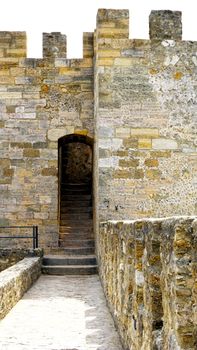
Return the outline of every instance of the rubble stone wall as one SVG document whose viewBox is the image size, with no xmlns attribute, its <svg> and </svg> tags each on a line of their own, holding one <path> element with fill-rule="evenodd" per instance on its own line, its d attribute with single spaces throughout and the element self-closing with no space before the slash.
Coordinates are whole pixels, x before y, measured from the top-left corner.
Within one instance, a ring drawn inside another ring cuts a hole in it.
<svg viewBox="0 0 197 350">
<path fill-rule="evenodd" d="M 144 350 L 160 349 L 165 350 L 195 350 L 197 346 L 197 229 L 197 220 L 192 217 L 174 217 L 163 219 L 145 219 L 133 221 L 112 221 L 101 223 L 98 248 L 98 257 L 100 269 L 100 275 L 107 301 L 118 328 L 125 349 Z"/>
</svg>

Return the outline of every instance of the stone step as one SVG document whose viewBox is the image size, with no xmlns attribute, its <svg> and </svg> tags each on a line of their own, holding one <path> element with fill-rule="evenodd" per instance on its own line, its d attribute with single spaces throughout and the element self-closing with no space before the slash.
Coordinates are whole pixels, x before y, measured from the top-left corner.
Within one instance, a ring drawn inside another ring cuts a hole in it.
<svg viewBox="0 0 197 350">
<path fill-rule="evenodd" d="M 60 254 L 71 255 L 91 255 L 95 253 L 95 248 L 93 247 L 78 247 L 72 246 L 74 247 L 63 247 L 55 248 L 53 252 L 59 253 L 60 252 L 62 253 Z"/>
<path fill-rule="evenodd" d="M 78 233 L 74 232 L 70 231 L 71 232 L 59 232 L 59 238 L 61 238 L 63 240 L 69 240 L 67 239 L 76 240 L 74 239 L 81 240 L 89 240 L 94 239 L 94 236 L 92 232 L 76 232 Z"/>
<path fill-rule="evenodd" d="M 92 207 L 88 206 L 90 207 L 79 207 L 71 208 L 66 206 L 62 206 L 61 209 L 61 213 L 76 213 L 74 214 L 81 213 L 92 213 Z"/>
<path fill-rule="evenodd" d="M 83 188 L 87 189 L 91 189 L 92 185 L 91 187 L 91 184 L 85 183 L 73 183 L 63 182 L 62 180 L 61 185 L 62 186 L 66 187 L 64 188 L 73 189 L 85 189 Z"/>
<path fill-rule="evenodd" d="M 91 200 L 92 197 L 91 194 L 86 194 L 82 193 L 81 195 L 77 193 L 74 193 L 72 196 L 69 194 L 62 192 L 61 195 L 61 199 L 67 201 L 67 200 L 71 200 L 71 198 L 74 202 L 75 200 L 78 201 L 82 201 Z"/>
<path fill-rule="evenodd" d="M 75 193 L 83 192 L 81 193 L 85 192 L 84 191 L 90 194 L 91 194 L 91 187 L 87 186 L 78 186 L 80 185 L 74 186 L 69 186 L 66 184 L 62 183 L 61 185 L 61 189 L 65 190 L 66 191 L 73 191 Z"/>
<path fill-rule="evenodd" d="M 80 194 L 82 195 L 77 194 L 73 194 L 72 196 L 69 194 L 63 192 L 62 194 L 61 192 L 61 200 L 64 201 L 90 201 L 92 196 L 89 194 Z"/>
<path fill-rule="evenodd" d="M 83 227 L 77 226 L 69 226 L 64 224 L 59 227 L 59 232 L 62 233 L 71 233 L 75 234 L 86 233 L 88 232 L 91 233 L 93 232 L 93 228 L 92 224 L 88 226 L 81 226 Z"/>
<path fill-rule="evenodd" d="M 87 247 L 94 247 L 95 245 L 95 243 L 93 239 L 75 239 L 66 238 L 59 240 L 59 243 L 60 247 L 78 247 L 78 248 L 82 247 L 86 248 Z"/>
<path fill-rule="evenodd" d="M 68 228 L 77 228 L 75 229 L 81 228 L 79 229 L 88 228 L 92 228 L 93 226 L 93 221 L 92 219 L 84 220 L 76 221 L 78 220 L 61 219 L 60 221 L 60 225 L 63 226 L 67 227 Z"/>
<path fill-rule="evenodd" d="M 51 265 L 45 266 L 43 264 L 42 268 L 42 272 L 43 274 L 56 275 L 86 275 L 97 274 L 98 272 L 98 267 L 95 265 L 87 265 L 89 266 L 83 265 L 77 265 L 79 266 L 74 265 L 62 266 L 58 265 L 50 266 Z"/>
<path fill-rule="evenodd" d="M 65 207 L 73 208 L 84 207 L 90 207 L 91 205 L 91 201 L 89 200 L 80 201 L 76 200 L 72 201 L 74 200 L 66 200 L 66 201 L 61 199 L 61 208 L 62 206 Z"/>
<path fill-rule="evenodd" d="M 82 191 L 67 190 L 61 189 L 61 195 L 66 195 L 71 197 L 72 196 L 79 195 L 77 196 L 82 196 L 91 195 L 91 193 L 87 191 L 83 190 L 84 191 L 80 190 Z"/>
<path fill-rule="evenodd" d="M 77 213 L 73 212 L 75 213 L 61 213 L 61 219 L 64 220 L 74 221 L 75 220 L 77 221 L 92 220 L 92 213 Z"/>
<path fill-rule="evenodd" d="M 94 235 L 89 233 L 83 233 L 79 234 L 71 233 L 59 233 L 59 240 L 64 241 L 69 239 L 70 240 L 90 240 L 94 239 Z"/>
<path fill-rule="evenodd" d="M 43 257 L 43 262 L 41 263 L 45 266 L 57 266 L 62 265 L 60 266 L 75 265 L 81 265 L 85 266 L 90 265 L 97 265 L 96 259 L 95 255 L 87 255 L 75 256 L 57 255 L 59 256 L 53 255 L 47 255 Z"/>
<path fill-rule="evenodd" d="M 66 247 L 52 248 L 51 251 L 52 254 L 65 255 L 69 256 L 78 255 L 78 256 L 85 255 L 94 255 L 95 251 L 95 248 L 93 247 L 78 247 L 72 246 L 74 247 Z"/>
</svg>

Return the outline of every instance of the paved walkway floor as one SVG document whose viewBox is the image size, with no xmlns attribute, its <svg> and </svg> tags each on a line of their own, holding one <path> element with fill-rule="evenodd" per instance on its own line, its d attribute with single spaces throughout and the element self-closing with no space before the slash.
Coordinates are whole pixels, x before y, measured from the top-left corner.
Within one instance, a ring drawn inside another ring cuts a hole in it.
<svg viewBox="0 0 197 350">
<path fill-rule="evenodd" d="M 122 350 L 117 332 L 116 332 L 112 318 L 106 306 L 106 302 L 103 293 L 98 276 L 75 276 L 52 276 L 42 275 L 34 285 L 2 321 L 0 321 L 0 350 Z"/>
</svg>

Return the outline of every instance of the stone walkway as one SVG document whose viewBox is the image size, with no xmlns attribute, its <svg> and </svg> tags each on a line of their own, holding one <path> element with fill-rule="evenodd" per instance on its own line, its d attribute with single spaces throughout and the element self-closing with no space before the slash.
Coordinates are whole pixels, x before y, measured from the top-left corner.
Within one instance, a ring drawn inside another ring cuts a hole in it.
<svg viewBox="0 0 197 350">
<path fill-rule="evenodd" d="M 120 343 L 119 338 L 108 310 L 98 276 L 83 276 L 78 277 L 68 276 L 50 276 L 42 275 L 35 284 L 0 323 L 0 349 L 3 350 L 122 350 Z"/>
</svg>

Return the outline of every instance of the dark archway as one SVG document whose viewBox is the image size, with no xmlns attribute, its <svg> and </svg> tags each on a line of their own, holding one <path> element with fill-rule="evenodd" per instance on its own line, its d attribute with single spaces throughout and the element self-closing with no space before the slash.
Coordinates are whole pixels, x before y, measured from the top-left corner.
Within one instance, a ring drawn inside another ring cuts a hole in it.
<svg viewBox="0 0 197 350">
<path fill-rule="evenodd" d="M 59 222 L 60 226 L 59 233 L 59 245 L 62 247 L 71 247 L 86 248 L 94 248 L 93 235 L 92 212 L 92 181 L 93 159 L 93 139 L 83 135 L 72 134 L 63 137 L 58 140 L 59 162 Z"/>
</svg>

